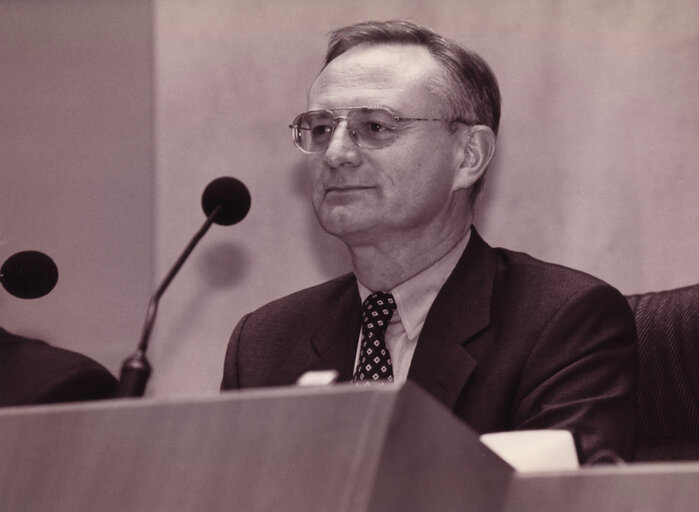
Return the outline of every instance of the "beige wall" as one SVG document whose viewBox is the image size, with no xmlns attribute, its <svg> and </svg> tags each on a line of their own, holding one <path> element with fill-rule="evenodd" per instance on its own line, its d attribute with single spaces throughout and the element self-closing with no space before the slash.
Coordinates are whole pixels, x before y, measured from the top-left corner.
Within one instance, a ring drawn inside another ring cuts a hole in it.
<svg viewBox="0 0 699 512">
<path fill-rule="evenodd" d="M 59 269 L 59 282 L 49 296 L 34 300 L 16 299 L 0 288 L 0 324 L 8 330 L 90 355 L 116 373 L 127 351 L 132 351 L 138 338 L 152 282 L 153 111 L 151 6 L 147 2 L 102 0 L 44 1 L 7 0 L 0 2 L 0 263 L 18 250 L 41 250 L 53 257 Z"/>
<path fill-rule="evenodd" d="M 14 66 L 11 79 L 1 76 L 3 118 L 10 111 L 14 124 L 0 119 L 2 157 L 0 258 L 31 245 L 60 256 L 61 289 L 29 306 L 0 294 L 0 324 L 50 334 L 116 368 L 137 342 L 148 296 L 153 288 L 149 256 L 154 250 L 154 279 L 161 279 L 204 219 L 199 203 L 202 190 L 215 176 L 233 175 L 247 183 L 253 198 L 250 215 L 236 227 L 213 226 L 163 298 L 149 354 L 154 370 L 148 393 L 162 395 L 217 391 L 228 334 L 244 313 L 272 299 L 331 277 L 350 268 L 341 244 L 319 231 L 307 199 L 308 182 L 303 157 L 291 145 L 287 124 L 305 107 L 305 91 L 320 66 L 329 29 L 359 20 L 413 17 L 480 53 L 491 64 L 500 81 L 504 102 L 498 150 L 476 223 L 488 241 L 597 274 L 628 293 L 699 283 L 698 129 L 699 97 L 696 93 L 699 3 L 679 0 L 447 1 L 424 0 L 358 1 L 277 0 L 213 1 L 155 0 L 151 2 L 101 2 L 84 11 L 84 2 L 14 2 L 0 3 L 0 64 Z M 16 221 L 19 204 L 38 203 L 29 220 Z M 155 80 L 147 78 L 151 41 Z M 27 143 L 25 117 L 37 128 Z M 8 23 L 8 9 L 23 16 Z"/>
</svg>

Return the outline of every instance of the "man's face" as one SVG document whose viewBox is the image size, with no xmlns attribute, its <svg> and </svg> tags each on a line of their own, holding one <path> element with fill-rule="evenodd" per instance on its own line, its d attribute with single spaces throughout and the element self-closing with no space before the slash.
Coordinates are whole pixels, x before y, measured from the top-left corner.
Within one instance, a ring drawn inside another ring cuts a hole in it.
<svg viewBox="0 0 699 512">
<path fill-rule="evenodd" d="M 348 134 L 346 121 L 340 120 L 326 151 L 310 155 L 314 184 L 312 200 L 316 214 L 323 228 L 351 245 L 374 244 L 378 241 L 406 241 L 418 237 L 429 240 L 444 236 L 452 224 L 451 219 L 466 212 L 466 191 L 455 191 L 454 180 L 461 156 L 459 136 L 449 131 L 442 122 L 426 121 L 402 123 L 397 139 L 387 147 L 372 149 L 358 147 Z M 326 109 L 341 109 L 336 114 L 345 115 L 341 107 L 374 106 L 387 106 L 402 117 L 443 118 L 439 102 L 428 86 L 429 80 L 442 70 L 427 50 L 417 45 L 385 45 L 355 47 L 333 60 L 316 79 L 309 93 L 309 110 Z"/>
</svg>

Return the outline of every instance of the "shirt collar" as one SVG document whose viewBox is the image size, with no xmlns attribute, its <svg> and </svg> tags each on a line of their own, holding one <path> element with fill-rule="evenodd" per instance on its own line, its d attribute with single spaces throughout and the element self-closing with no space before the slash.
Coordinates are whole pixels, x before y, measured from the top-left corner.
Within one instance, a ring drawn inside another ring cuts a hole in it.
<svg viewBox="0 0 699 512">
<path fill-rule="evenodd" d="M 465 249 L 470 238 L 471 230 L 470 227 L 463 238 L 446 254 L 440 259 L 418 274 L 412 277 L 390 290 L 396 302 L 398 316 L 394 315 L 391 322 L 400 320 L 408 337 L 412 339 L 419 335 L 427 315 L 438 293 L 454 269 Z M 373 291 L 358 282 L 359 291 L 362 303 Z"/>
</svg>

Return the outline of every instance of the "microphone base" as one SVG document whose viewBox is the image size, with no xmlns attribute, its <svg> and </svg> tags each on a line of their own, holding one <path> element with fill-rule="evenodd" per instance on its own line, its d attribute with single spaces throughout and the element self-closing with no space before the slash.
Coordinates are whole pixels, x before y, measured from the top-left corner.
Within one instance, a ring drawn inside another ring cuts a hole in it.
<svg viewBox="0 0 699 512">
<path fill-rule="evenodd" d="M 121 398 L 128 397 L 142 397 L 145 391 L 146 385 L 151 373 L 151 367 L 145 356 L 145 354 L 142 350 L 138 350 L 134 354 L 124 361 L 121 371 L 119 385 L 116 396 Z"/>
</svg>

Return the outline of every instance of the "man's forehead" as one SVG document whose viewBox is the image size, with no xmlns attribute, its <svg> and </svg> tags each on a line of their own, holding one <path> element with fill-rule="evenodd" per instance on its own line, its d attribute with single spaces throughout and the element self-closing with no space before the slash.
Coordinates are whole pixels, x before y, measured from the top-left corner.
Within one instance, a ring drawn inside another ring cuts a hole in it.
<svg viewBox="0 0 699 512">
<path fill-rule="evenodd" d="M 439 65 L 426 48 L 416 45 L 382 44 L 378 45 L 362 45 L 352 48 L 329 63 L 321 72 L 313 83 L 309 92 L 309 100 L 339 90 L 366 87 L 377 90 L 386 89 L 407 88 L 423 84 L 439 71 Z"/>
</svg>

